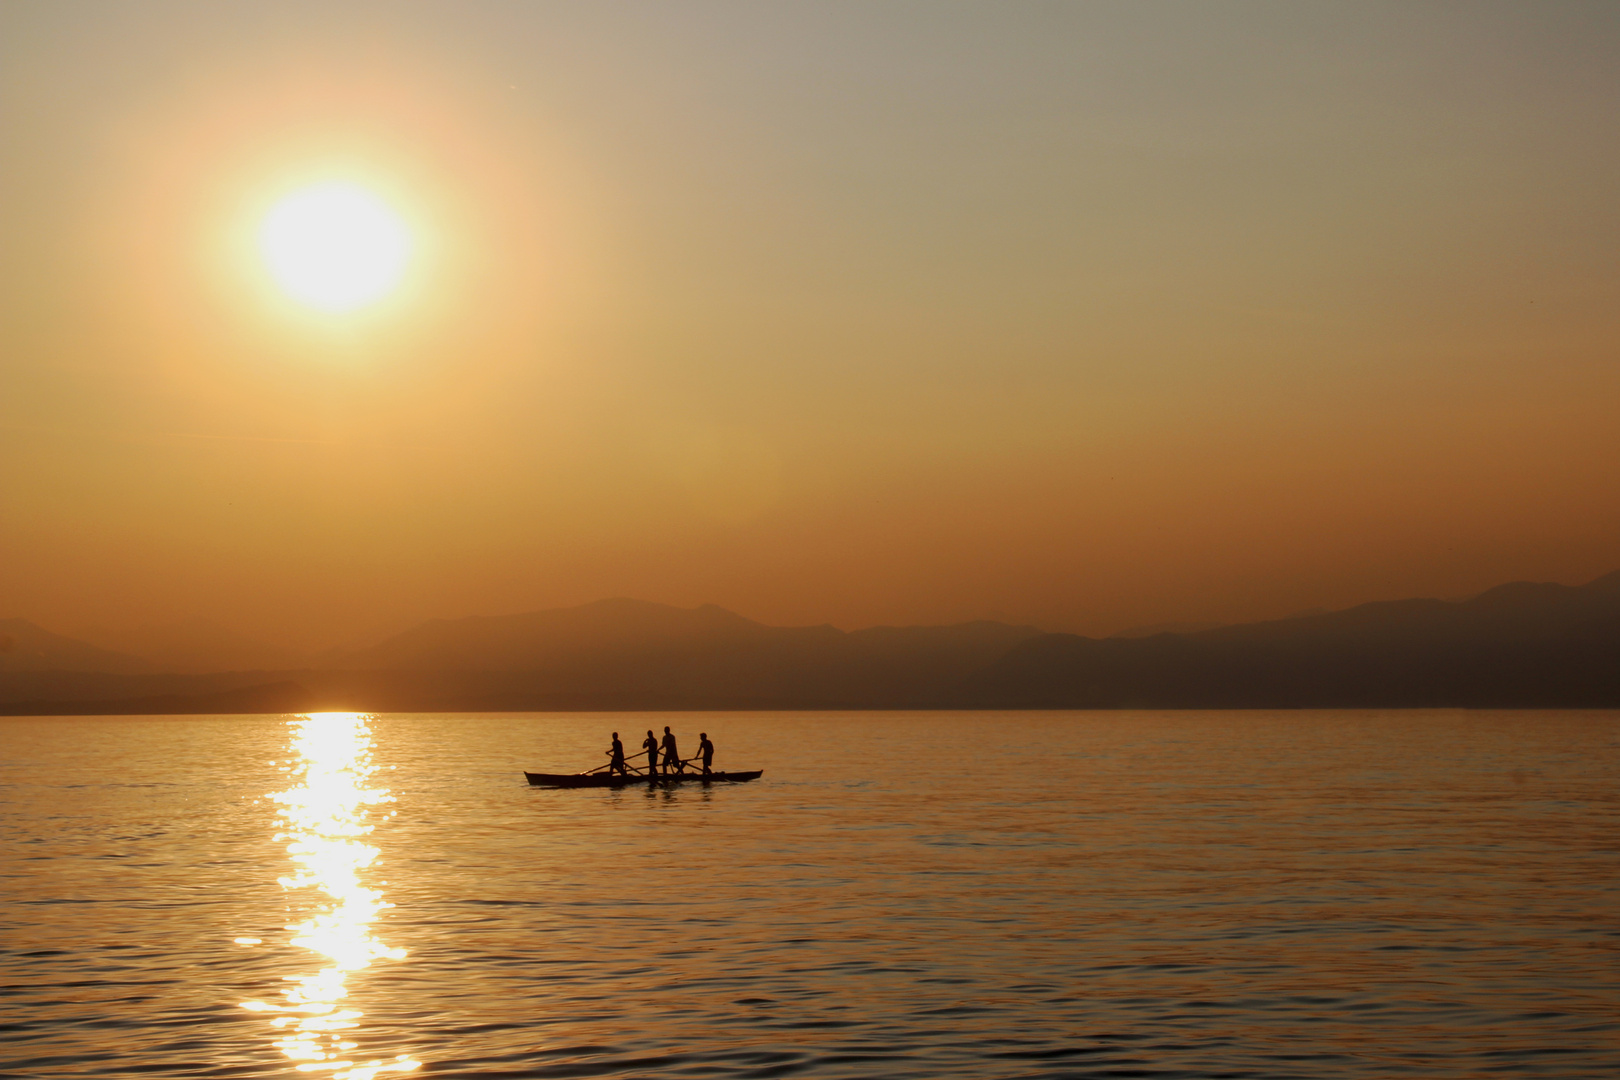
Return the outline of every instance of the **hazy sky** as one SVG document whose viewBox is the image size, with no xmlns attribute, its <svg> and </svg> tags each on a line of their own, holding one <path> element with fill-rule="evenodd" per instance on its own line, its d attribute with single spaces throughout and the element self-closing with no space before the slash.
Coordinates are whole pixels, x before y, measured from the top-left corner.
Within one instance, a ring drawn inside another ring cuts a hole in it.
<svg viewBox="0 0 1620 1080">
<path fill-rule="evenodd" d="M 278 641 L 327 644 L 435 617 L 528 610 L 623 595 L 687 605 L 711 601 L 771 623 L 937 622 L 989 617 L 1095 634 L 1166 620 L 1235 621 L 1403 595 L 1460 596 L 1509 579 L 1581 581 L 1620 567 L 1620 5 L 1601 3 L 834 3 L 438 4 L 8 3 L 0 14 L 0 612 L 66 631 L 204 616 Z M 374 308 L 341 318 L 303 310 L 273 288 L 252 244 L 259 221 L 280 194 L 331 177 L 365 183 L 408 219 L 417 251 L 402 291 Z"/>
</svg>

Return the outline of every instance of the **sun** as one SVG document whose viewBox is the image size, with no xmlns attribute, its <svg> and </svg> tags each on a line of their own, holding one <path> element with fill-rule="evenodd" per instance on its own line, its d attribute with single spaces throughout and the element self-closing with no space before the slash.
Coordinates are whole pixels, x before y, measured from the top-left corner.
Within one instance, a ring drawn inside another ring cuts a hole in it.
<svg viewBox="0 0 1620 1080">
<path fill-rule="evenodd" d="M 412 251 L 411 234 L 403 219 L 373 192 L 352 183 L 332 182 L 301 188 L 278 201 L 264 218 L 259 232 L 260 249 L 270 274 L 288 297 L 324 312 L 344 314 L 381 300 L 398 286 L 408 266 Z"/>
</svg>

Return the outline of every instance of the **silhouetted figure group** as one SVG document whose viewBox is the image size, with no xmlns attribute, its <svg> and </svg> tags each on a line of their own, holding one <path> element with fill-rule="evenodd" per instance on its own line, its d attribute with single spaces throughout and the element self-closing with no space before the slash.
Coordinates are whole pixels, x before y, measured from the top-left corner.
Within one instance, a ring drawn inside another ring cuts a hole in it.
<svg viewBox="0 0 1620 1080">
<path fill-rule="evenodd" d="M 686 765 L 694 761 L 701 761 L 702 775 L 710 775 L 715 746 L 705 733 L 701 733 L 697 758 L 687 760 L 680 757 L 676 739 L 669 726 L 665 726 L 661 741 L 650 728 L 642 745 L 648 760 L 646 772 L 650 778 L 665 774 L 684 775 Z M 617 732 L 613 732 L 611 746 L 607 753 L 610 758 L 608 773 L 629 776 L 629 767 L 626 762 L 624 748 Z"/>
</svg>

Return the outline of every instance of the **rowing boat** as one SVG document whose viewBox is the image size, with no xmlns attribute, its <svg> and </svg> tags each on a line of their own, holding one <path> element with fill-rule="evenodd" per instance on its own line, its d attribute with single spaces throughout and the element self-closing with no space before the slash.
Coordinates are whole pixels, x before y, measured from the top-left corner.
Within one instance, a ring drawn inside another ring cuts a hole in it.
<svg viewBox="0 0 1620 1080">
<path fill-rule="evenodd" d="M 660 774 L 655 776 L 639 775 L 612 775 L 605 773 L 553 774 L 524 772 L 530 786 L 564 788 L 594 788 L 601 787 L 616 788 L 639 784 L 672 784 L 688 782 L 723 782 L 734 783 L 751 781 L 760 777 L 763 770 L 736 772 L 712 772 L 706 775 L 698 771 Z"/>
</svg>

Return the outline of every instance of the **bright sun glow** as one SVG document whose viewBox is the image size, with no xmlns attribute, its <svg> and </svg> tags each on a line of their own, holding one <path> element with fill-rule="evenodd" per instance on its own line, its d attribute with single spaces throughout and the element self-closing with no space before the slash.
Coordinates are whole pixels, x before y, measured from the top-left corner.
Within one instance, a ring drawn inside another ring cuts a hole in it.
<svg viewBox="0 0 1620 1080">
<path fill-rule="evenodd" d="M 368 190 L 352 184 L 335 182 L 304 188 L 285 197 L 270 210 L 260 229 L 260 248 L 272 277 L 289 296 L 320 311 L 345 313 L 382 299 L 400 283 L 411 255 L 411 236 L 405 223 L 389 206 Z"/>
</svg>

